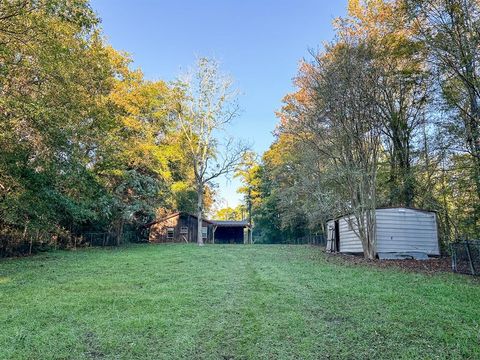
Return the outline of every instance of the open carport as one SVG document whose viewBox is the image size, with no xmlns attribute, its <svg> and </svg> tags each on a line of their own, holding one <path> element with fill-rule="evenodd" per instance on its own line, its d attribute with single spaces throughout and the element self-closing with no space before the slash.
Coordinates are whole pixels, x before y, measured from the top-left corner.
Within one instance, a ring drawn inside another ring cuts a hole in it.
<svg viewBox="0 0 480 360">
<path fill-rule="evenodd" d="M 213 220 L 213 243 L 222 244 L 242 244 L 248 242 L 249 236 L 250 227 L 247 221 L 231 221 Z"/>
</svg>

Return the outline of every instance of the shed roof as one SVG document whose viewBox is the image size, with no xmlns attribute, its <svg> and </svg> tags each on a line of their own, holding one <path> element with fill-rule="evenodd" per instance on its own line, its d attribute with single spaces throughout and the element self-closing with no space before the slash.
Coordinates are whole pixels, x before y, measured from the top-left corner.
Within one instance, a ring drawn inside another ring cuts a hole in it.
<svg viewBox="0 0 480 360">
<path fill-rule="evenodd" d="M 387 206 L 383 207 L 378 207 L 374 210 L 391 209 L 408 209 L 422 212 L 433 213 L 437 213 L 437 211 L 435 210 L 429 210 L 418 208 L 413 207 L 397 206 Z M 344 214 L 334 217 L 329 218 L 325 221 L 327 222 L 333 220 L 337 220 L 342 218 L 348 216 L 352 215 L 354 213 L 344 213 Z"/>
<path fill-rule="evenodd" d="M 215 225 L 219 227 L 248 227 L 249 225 L 248 221 L 245 220 L 241 221 L 221 220 L 211 220 L 211 222 Z"/>
</svg>

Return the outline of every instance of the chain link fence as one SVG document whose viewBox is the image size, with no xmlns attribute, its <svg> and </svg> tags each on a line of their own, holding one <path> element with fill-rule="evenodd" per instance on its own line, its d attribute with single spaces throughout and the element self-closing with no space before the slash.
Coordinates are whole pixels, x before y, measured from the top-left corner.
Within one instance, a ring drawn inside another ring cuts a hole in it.
<svg viewBox="0 0 480 360">
<path fill-rule="evenodd" d="M 75 235 L 67 233 L 63 234 L 35 231 L 37 232 L 29 233 L 0 234 L 0 257 L 18 256 L 27 255 L 43 251 L 62 249 L 75 249 L 79 247 L 107 247 L 118 246 L 127 243 L 147 242 L 147 239 L 144 234 L 134 230 L 125 230 L 121 233 L 113 232 L 85 232 Z"/>
<path fill-rule="evenodd" d="M 469 274 L 476 276 L 480 276 L 480 240 L 466 240 L 453 243 L 450 246 L 452 262 L 452 270 L 457 273 Z"/>
<path fill-rule="evenodd" d="M 125 243 L 138 242 L 142 242 L 143 238 L 135 231 L 125 231 L 121 234 L 109 232 L 90 232 L 82 234 L 81 237 L 86 246 L 99 246 L 103 247 L 112 246 L 117 246 Z"/>
<path fill-rule="evenodd" d="M 110 246 L 115 246 L 119 244 L 119 238 L 117 234 L 106 232 L 91 232 L 82 234 L 81 238 L 83 243 L 87 246 L 99 246 L 103 247 Z"/>
<path fill-rule="evenodd" d="M 320 235 L 308 235 L 298 238 L 295 239 L 287 243 L 291 244 L 306 245 L 306 244 L 313 245 L 325 246 L 326 244 L 326 239 L 324 235 L 322 234 L 318 234 Z"/>
</svg>

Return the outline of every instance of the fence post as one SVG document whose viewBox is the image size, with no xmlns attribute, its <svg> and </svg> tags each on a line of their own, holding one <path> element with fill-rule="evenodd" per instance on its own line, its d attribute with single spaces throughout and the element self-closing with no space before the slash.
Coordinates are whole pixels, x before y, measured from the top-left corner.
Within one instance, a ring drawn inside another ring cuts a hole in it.
<svg viewBox="0 0 480 360">
<path fill-rule="evenodd" d="M 470 265 L 470 269 L 473 276 L 474 275 L 476 274 L 472 259 L 469 245 L 468 240 L 465 240 L 464 245 L 465 243 L 465 247 L 467 254 Z"/>
<path fill-rule="evenodd" d="M 452 255 L 451 260 L 452 262 L 451 267 L 452 265 L 452 270 L 453 272 L 457 272 L 457 259 L 456 257 L 457 253 L 456 246 L 455 248 L 454 244 L 450 244 L 450 250 Z"/>
</svg>

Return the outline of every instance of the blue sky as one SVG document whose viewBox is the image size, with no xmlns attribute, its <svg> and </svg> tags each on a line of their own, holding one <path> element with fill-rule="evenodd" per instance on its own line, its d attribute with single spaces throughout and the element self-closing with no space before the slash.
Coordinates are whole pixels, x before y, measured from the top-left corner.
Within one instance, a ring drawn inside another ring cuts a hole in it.
<svg viewBox="0 0 480 360">
<path fill-rule="evenodd" d="M 92 6 L 102 20 L 102 27 L 109 43 L 117 49 L 129 52 L 134 60 L 134 66 L 142 69 L 148 80 L 171 80 L 193 65 L 197 56 L 213 57 L 221 62 L 222 69 L 233 77 L 242 94 L 239 100 L 242 110 L 241 116 L 236 119 L 230 130 L 231 134 L 252 143 L 255 151 L 261 155 L 273 141 L 272 132 L 277 121 L 274 112 L 280 108 L 282 96 L 293 90 L 292 81 L 301 59 L 308 56 L 308 49 L 317 49 L 333 38 L 332 20 L 345 14 L 347 0 L 169 0 L 92 0 Z M 220 194 L 231 207 L 237 205 L 240 198 L 236 191 L 239 182 L 220 179 Z"/>
</svg>

